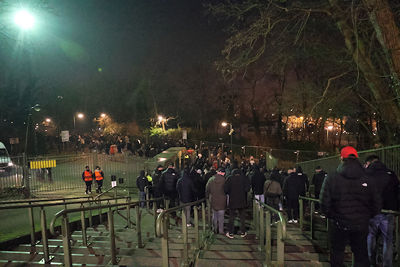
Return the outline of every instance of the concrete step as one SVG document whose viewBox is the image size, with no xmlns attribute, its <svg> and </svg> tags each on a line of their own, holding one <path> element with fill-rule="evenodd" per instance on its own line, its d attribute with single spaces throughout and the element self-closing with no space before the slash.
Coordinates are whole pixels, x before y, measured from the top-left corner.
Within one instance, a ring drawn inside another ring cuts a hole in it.
<svg viewBox="0 0 400 267">
<path fill-rule="evenodd" d="M 218 259 L 198 259 L 196 262 L 195 266 L 198 267 L 207 267 L 211 266 L 226 267 L 262 267 L 263 265 L 264 264 L 260 261 L 256 260 L 238 260 Z"/>
<path fill-rule="evenodd" d="M 265 258 L 259 252 L 249 251 L 205 251 L 201 257 L 203 259 L 216 259 L 235 260 L 262 260 Z"/>
<path fill-rule="evenodd" d="M 50 264 L 47 265 L 41 262 L 34 262 L 16 261 L 0 260 L 0 266 L 15 267 L 20 267 L 25 266 L 34 267 L 53 266 L 63 266 L 63 263 L 59 262 L 52 262 L 50 266 Z M 101 266 L 105 266 L 107 265 L 91 264 L 85 264 L 73 263 L 72 266 L 86 266 L 90 267 Z"/>
</svg>

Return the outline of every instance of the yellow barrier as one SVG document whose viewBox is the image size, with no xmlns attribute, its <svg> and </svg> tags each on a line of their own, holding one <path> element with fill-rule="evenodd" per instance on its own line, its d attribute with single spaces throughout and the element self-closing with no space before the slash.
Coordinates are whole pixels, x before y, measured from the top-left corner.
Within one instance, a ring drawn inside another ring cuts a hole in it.
<svg viewBox="0 0 400 267">
<path fill-rule="evenodd" d="M 30 169 L 34 169 L 51 168 L 56 167 L 56 160 L 42 160 L 40 161 L 30 161 Z"/>
</svg>

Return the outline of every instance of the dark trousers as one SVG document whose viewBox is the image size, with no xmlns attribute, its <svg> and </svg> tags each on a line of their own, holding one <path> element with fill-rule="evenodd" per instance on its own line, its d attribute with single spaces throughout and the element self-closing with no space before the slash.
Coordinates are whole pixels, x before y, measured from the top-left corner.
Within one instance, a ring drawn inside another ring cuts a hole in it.
<svg viewBox="0 0 400 267">
<path fill-rule="evenodd" d="M 95 190 L 99 193 L 101 193 L 101 189 L 103 184 L 103 180 L 96 180 L 97 186 L 97 190 Z"/>
<path fill-rule="evenodd" d="M 87 193 L 91 192 L 92 181 L 85 181 L 86 187 L 85 193 L 86 192 Z"/>
<path fill-rule="evenodd" d="M 315 202 L 315 211 L 320 211 L 320 206 L 319 202 Z M 315 192 L 315 198 L 318 199 L 319 199 L 320 192 Z"/>
<path fill-rule="evenodd" d="M 369 267 L 368 253 L 367 246 L 367 242 L 368 230 L 362 231 L 347 230 L 337 226 L 334 222 L 329 222 L 329 236 L 331 245 L 330 254 L 330 262 L 332 267 L 342 267 L 344 260 L 344 253 L 346 244 L 350 244 L 352 253 L 354 254 L 354 267 Z"/>
<path fill-rule="evenodd" d="M 298 220 L 299 214 L 299 203 L 298 198 L 293 198 L 295 199 L 289 199 L 287 200 L 287 204 L 288 212 L 287 210 L 288 215 L 288 219 L 290 220 L 295 219 L 293 220 Z"/>
<path fill-rule="evenodd" d="M 242 209 L 229 209 L 229 223 L 228 230 L 229 228 L 229 233 L 233 234 L 234 232 L 234 222 L 236 215 L 236 211 L 240 212 L 239 213 L 240 221 L 240 229 L 241 233 L 244 233 L 246 231 L 245 226 L 245 213 L 246 209 L 244 208 L 240 208 Z"/>
</svg>

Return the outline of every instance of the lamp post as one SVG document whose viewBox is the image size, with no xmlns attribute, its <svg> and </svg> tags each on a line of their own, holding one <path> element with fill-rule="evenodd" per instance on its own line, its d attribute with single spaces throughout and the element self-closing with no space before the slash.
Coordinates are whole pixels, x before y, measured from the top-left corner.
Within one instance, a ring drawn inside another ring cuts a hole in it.
<svg viewBox="0 0 400 267">
<path fill-rule="evenodd" d="M 230 129 L 229 127 L 230 142 L 230 147 L 232 155 L 233 153 L 233 133 L 234 131 L 231 123 L 227 122 L 223 122 L 222 121 L 221 126 L 225 127 L 229 125 Z"/>
<path fill-rule="evenodd" d="M 30 123 L 30 119 L 32 115 L 31 111 L 33 110 L 37 112 L 41 111 L 40 110 L 40 106 L 39 104 L 35 104 L 35 105 L 29 108 L 29 110 L 27 118 L 26 127 L 25 143 L 25 147 L 24 151 L 26 155 L 27 153 L 28 141 L 29 129 Z"/>
<path fill-rule="evenodd" d="M 73 125 L 75 130 L 76 126 L 76 119 L 75 117 L 79 118 L 77 119 L 82 119 L 84 118 L 84 114 L 82 113 L 76 113 L 78 114 L 74 114 L 73 119 Z"/>
<path fill-rule="evenodd" d="M 165 132 L 165 122 L 168 120 L 161 115 L 158 116 L 158 121 L 162 126 L 163 131 Z"/>
<path fill-rule="evenodd" d="M 330 126 L 327 126 L 326 131 L 327 129 L 327 144 L 328 142 L 329 134 L 330 133 L 328 132 L 333 130 L 333 126 L 332 125 L 328 125 Z"/>
</svg>

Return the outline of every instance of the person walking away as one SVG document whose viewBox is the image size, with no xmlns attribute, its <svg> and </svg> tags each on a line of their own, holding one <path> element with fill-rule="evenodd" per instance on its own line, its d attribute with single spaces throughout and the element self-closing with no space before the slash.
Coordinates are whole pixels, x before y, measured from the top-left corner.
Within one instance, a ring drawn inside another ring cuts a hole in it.
<svg viewBox="0 0 400 267">
<path fill-rule="evenodd" d="M 399 182 L 397 177 L 394 172 L 388 169 L 379 159 L 378 155 L 371 155 L 367 157 L 365 165 L 367 174 L 374 182 L 376 190 L 382 201 L 382 209 L 389 210 L 398 211 L 398 202 Z M 382 261 L 383 267 L 392 267 L 393 249 L 394 215 L 379 213 L 369 220 L 369 233 L 367 238 L 368 254 L 371 266 L 377 266 L 377 256 L 376 241 L 378 233 L 381 232 L 383 241 Z"/>
<path fill-rule="evenodd" d="M 154 198 L 158 198 L 162 197 L 161 179 L 163 168 L 161 165 L 158 165 L 153 174 L 153 192 Z M 161 213 L 162 211 L 161 206 L 162 208 L 162 200 L 157 200 L 156 203 L 157 213 Z"/>
<path fill-rule="evenodd" d="M 304 196 L 306 191 L 306 186 L 305 181 L 303 175 L 296 172 L 296 168 L 292 168 L 288 171 L 289 175 L 284 182 L 283 192 L 286 199 L 288 218 L 288 223 L 297 223 L 299 215 L 299 195 Z"/>
<path fill-rule="evenodd" d="M 210 200 L 212 211 L 212 217 L 214 232 L 218 234 L 224 234 L 224 218 L 227 201 L 226 195 L 224 191 L 225 179 L 225 168 L 219 168 L 215 175 L 210 178 L 207 183 L 206 188 L 206 198 Z"/>
<path fill-rule="evenodd" d="M 270 179 L 265 182 L 264 187 L 263 193 L 265 197 L 266 204 L 272 207 L 277 210 L 279 210 L 279 206 L 280 200 L 281 197 L 283 192 L 279 180 L 280 182 L 280 177 L 279 172 L 275 171 L 274 173 L 274 170 L 271 174 Z M 278 219 L 277 214 L 273 213 L 273 221 L 277 221 Z"/>
<path fill-rule="evenodd" d="M 240 235 L 244 238 L 247 234 L 245 226 L 245 212 L 247 205 L 247 194 L 250 190 L 251 185 L 249 179 L 238 169 L 234 169 L 231 174 L 227 179 L 224 186 L 224 190 L 225 194 L 229 195 L 229 205 L 228 203 L 229 211 L 229 231 L 225 234 L 229 238 L 234 238 L 234 223 L 236 211 L 239 213 L 240 221 Z"/>
<path fill-rule="evenodd" d="M 346 145 L 341 151 L 341 162 L 336 171 L 328 176 L 323 183 L 320 196 L 321 206 L 321 211 L 329 220 L 330 259 L 331 267 L 343 266 L 345 246 L 349 241 L 354 257 L 354 266 L 369 266 L 367 243 L 368 229 L 369 219 L 380 213 L 381 205 L 381 199 L 375 190 L 375 186 L 372 179 L 368 178 L 361 164 L 358 159 L 358 154 L 355 148 Z"/>
<path fill-rule="evenodd" d="M 144 202 L 146 199 L 145 187 L 149 185 L 149 183 L 147 178 L 145 175 L 145 171 L 143 170 L 141 170 L 139 175 L 136 180 L 136 184 L 139 191 L 139 195 L 140 205 L 143 209 L 145 206 L 145 202 Z"/>
<path fill-rule="evenodd" d="M 182 176 L 177 182 L 176 188 L 179 196 L 180 202 L 183 204 L 189 203 L 195 201 L 197 191 L 193 180 L 190 174 L 190 170 L 189 168 L 185 168 Z M 191 218 L 191 206 L 187 206 L 183 208 L 185 213 L 186 218 L 186 222 L 188 227 L 191 226 L 190 220 Z"/>
<path fill-rule="evenodd" d="M 256 165 L 255 164 L 251 166 L 253 170 L 250 173 L 251 185 L 252 189 L 255 199 L 259 200 L 262 203 L 264 203 L 264 184 L 266 180 L 266 177 L 260 172 L 260 168 Z"/>
<path fill-rule="evenodd" d="M 317 199 L 319 199 L 321 188 L 325 178 L 327 177 L 327 173 L 319 166 L 318 165 L 315 169 L 315 173 L 312 178 L 312 183 L 314 187 L 314 197 Z M 316 214 L 319 210 L 319 206 L 320 206 L 318 202 L 317 201 L 315 205 L 316 209 Z"/>
<path fill-rule="evenodd" d="M 176 185 L 179 177 L 175 170 L 174 171 L 174 167 L 173 163 L 169 163 L 167 168 L 163 173 L 161 177 L 161 186 L 163 195 L 170 201 L 170 205 L 169 206 L 170 208 L 175 206 L 175 202 L 177 197 Z"/>
<path fill-rule="evenodd" d="M 89 167 L 90 166 L 85 166 L 85 169 L 83 173 L 82 174 L 82 179 L 85 183 L 86 187 L 85 194 L 91 194 L 91 188 L 93 180 L 93 174 Z"/>
<path fill-rule="evenodd" d="M 96 166 L 94 173 L 95 181 L 96 179 L 97 187 L 96 192 L 98 193 L 102 193 L 102 188 L 104 176 L 104 173 L 99 166 Z"/>
</svg>

